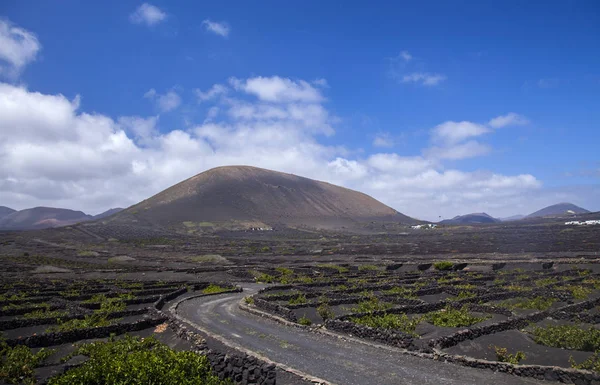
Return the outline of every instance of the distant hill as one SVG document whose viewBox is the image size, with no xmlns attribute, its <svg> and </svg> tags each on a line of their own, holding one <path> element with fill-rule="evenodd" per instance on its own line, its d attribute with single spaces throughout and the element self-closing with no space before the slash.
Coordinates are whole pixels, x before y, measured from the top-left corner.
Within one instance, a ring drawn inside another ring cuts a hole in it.
<svg viewBox="0 0 600 385">
<path fill-rule="evenodd" d="M 184 229 L 188 232 L 203 231 L 213 229 L 240 229 L 281 227 L 304 228 L 327 228 L 331 229 L 356 227 L 372 221 L 411 224 L 420 222 L 402 214 L 365 194 L 338 186 L 294 175 L 248 166 L 228 166 L 215 168 L 197 175 L 171 187 L 111 217 L 110 222 L 121 223 L 125 222 L 157 225 L 173 229 Z"/>
<path fill-rule="evenodd" d="M 439 222 L 441 224 L 475 224 L 496 223 L 501 221 L 496 218 L 494 218 L 489 215 L 485 213 L 472 213 L 464 215 L 460 216 L 457 216 L 451 219 L 444 220 Z"/>
<path fill-rule="evenodd" d="M 123 208 L 112 208 L 100 214 L 93 216 L 93 219 L 96 220 L 105 218 L 124 210 Z"/>
<path fill-rule="evenodd" d="M 83 221 L 88 221 L 94 218 L 82 212 L 66 209 L 43 207 L 32 208 L 14 212 L 4 217 L 0 218 L 0 229 L 7 230 L 39 229 L 43 228 L 64 226 Z"/>
<path fill-rule="evenodd" d="M 591 212 L 573 204 L 569 203 L 561 203 L 553 205 L 544 208 L 526 216 L 526 218 L 551 217 L 555 217 L 566 216 L 576 214 L 583 214 Z"/>
<path fill-rule="evenodd" d="M 2 218 L 6 216 L 15 212 L 16 210 L 10 208 L 5 206 L 0 206 L 0 218 Z"/>
<path fill-rule="evenodd" d="M 499 218 L 500 220 L 504 222 L 505 221 L 515 221 L 520 220 L 526 217 L 523 215 L 514 215 L 509 217 Z"/>
</svg>

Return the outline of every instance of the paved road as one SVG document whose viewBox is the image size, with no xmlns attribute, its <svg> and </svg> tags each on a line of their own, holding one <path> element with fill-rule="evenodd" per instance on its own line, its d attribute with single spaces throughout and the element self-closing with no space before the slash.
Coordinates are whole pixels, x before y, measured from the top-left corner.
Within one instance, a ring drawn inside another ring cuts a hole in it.
<svg viewBox="0 0 600 385">
<path fill-rule="evenodd" d="M 388 350 L 282 325 L 270 320 L 250 314 L 237 308 L 240 299 L 257 291 L 257 286 L 244 288 L 244 293 L 226 294 L 215 296 L 195 298 L 184 301 L 177 308 L 178 315 L 235 344 L 259 353 L 271 360 L 339 385 L 398 384 L 438 385 L 442 384 L 471 385 L 496 385 L 540 384 L 541 382 L 493 372 L 488 370 L 475 369 L 397 353 Z"/>
</svg>

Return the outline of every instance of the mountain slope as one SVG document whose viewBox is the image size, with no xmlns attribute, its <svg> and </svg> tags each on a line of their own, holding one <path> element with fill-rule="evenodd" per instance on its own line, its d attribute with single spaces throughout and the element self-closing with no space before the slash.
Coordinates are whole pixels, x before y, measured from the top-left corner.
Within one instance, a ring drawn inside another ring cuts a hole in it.
<svg viewBox="0 0 600 385">
<path fill-rule="evenodd" d="M 236 229 L 277 226 L 322 228 L 336 228 L 352 226 L 370 221 L 380 221 L 413 223 L 417 221 L 400 213 L 365 194 L 323 182 L 284 173 L 246 166 L 229 166 L 215 168 L 202 173 L 173 186 L 154 196 L 111 217 L 116 221 L 130 221 L 143 222 L 175 228 L 185 226 L 191 229 L 199 227 Z"/>
<path fill-rule="evenodd" d="M 105 218 L 124 210 L 123 208 L 112 208 L 100 214 L 93 216 L 93 219 L 96 220 Z"/>
<path fill-rule="evenodd" d="M 0 219 L 6 216 L 15 212 L 17 210 L 14 210 L 8 207 L 4 206 L 0 206 Z"/>
<path fill-rule="evenodd" d="M 532 218 L 552 216 L 562 216 L 576 214 L 580 214 L 589 213 L 589 211 L 573 204 L 569 203 L 561 203 L 549 206 L 535 212 L 527 216 L 526 218 Z"/>
<path fill-rule="evenodd" d="M 0 219 L 0 229 L 8 230 L 40 229 L 42 228 L 63 226 L 83 221 L 88 221 L 94 218 L 80 211 L 66 209 L 43 207 L 37 207 L 14 212 Z"/>
<path fill-rule="evenodd" d="M 509 221 L 515 221 L 520 220 L 526 217 L 523 215 L 512 215 L 514 216 L 499 218 L 499 219 L 504 222 Z"/>
<path fill-rule="evenodd" d="M 451 219 L 444 220 L 439 222 L 441 224 L 473 224 L 492 223 L 496 223 L 501 221 L 496 218 L 494 218 L 489 215 L 485 213 L 472 213 L 464 215 L 460 216 L 457 216 Z"/>
</svg>

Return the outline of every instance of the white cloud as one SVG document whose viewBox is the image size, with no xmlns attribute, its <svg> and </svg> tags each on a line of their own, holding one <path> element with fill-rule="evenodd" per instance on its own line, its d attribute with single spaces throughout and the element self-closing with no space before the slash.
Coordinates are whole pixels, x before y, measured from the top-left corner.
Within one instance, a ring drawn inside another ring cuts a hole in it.
<svg viewBox="0 0 600 385">
<path fill-rule="evenodd" d="M 222 95 L 226 94 L 228 90 L 227 87 L 224 86 L 220 84 L 215 84 L 208 90 L 204 92 L 198 89 L 195 89 L 194 91 L 200 102 L 207 101 L 215 98 Z"/>
<path fill-rule="evenodd" d="M 394 140 L 389 133 L 378 133 L 373 140 L 372 145 L 376 147 L 393 147 L 395 143 L 394 144 Z"/>
<path fill-rule="evenodd" d="M 230 91 L 226 102 L 219 100 L 217 106 L 210 106 L 206 121 L 185 129 L 159 130 L 160 120 L 156 117 L 125 116 L 113 118 L 104 115 L 87 113 L 81 110 L 79 98 L 70 100 L 59 94 L 52 95 L 31 91 L 23 87 L 0 83 L 0 200 L 4 205 L 21 208 L 39 205 L 75 208 L 94 213 L 113 207 L 131 205 L 195 174 L 220 165 L 245 164 L 287 172 L 326 181 L 362 191 L 407 214 L 429 219 L 494 208 L 495 212 L 513 214 L 512 208 L 504 202 L 531 204 L 523 201 L 525 196 L 532 202 L 530 191 L 539 195 L 540 182 L 533 175 L 504 175 L 486 171 L 468 172 L 445 168 L 444 159 L 425 156 L 404 156 L 395 152 L 374 154 L 362 159 L 346 148 L 322 143 L 317 140 L 322 133 L 333 134 L 335 119 L 322 103 L 323 97 L 308 96 L 302 81 L 283 81 L 285 91 L 249 93 L 259 96 L 258 100 L 248 101 L 246 87 L 256 79 L 275 79 L 271 78 L 238 79 L 240 88 Z M 160 97 L 155 90 L 147 96 L 155 101 Z M 468 138 L 473 136 L 464 134 L 460 138 Z"/>
<path fill-rule="evenodd" d="M 443 81 L 446 80 L 446 76 L 441 74 L 434 74 L 419 72 L 415 72 L 410 74 L 402 76 L 402 83 L 416 83 L 427 86 L 433 86 L 437 85 Z"/>
<path fill-rule="evenodd" d="M 41 46 L 35 34 L 22 28 L 15 26 L 7 20 L 0 18 L 0 76 L 5 76 L 12 79 L 18 77 L 25 66 L 36 59 L 37 55 L 41 48 Z"/>
<path fill-rule="evenodd" d="M 221 22 L 214 22 L 210 20 L 206 19 L 201 23 L 205 26 L 206 30 L 223 37 L 227 37 L 228 36 L 230 32 L 230 28 L 227 23 Z"/>
<path fill-rule="evenodd" d="M 454 160 L 465 159 L 485 155 L 491 152 L 491 147 L 476 141 L 468 141 L 464 143 L 456 144 L 445 147 L 435 147 L 428 148 L 425 152 L 427 156 L 436 159 L 447 159 Z"/>
<path fill-rule="evenodd" d="M 314 85 L 323 88 L 329 88 L 329 85 L 326 79 L 320 78 L 318 79 L 316 79 L 311 82 Z"/>
<path fill-rule="evenodd" d="M 261 100 L 269 102 L 283 103 L 290 102 L 296 102 L 319 103 L 324 99 L 320 91 L 313 87 L 307 82 L 303 80 L 294 81 L 290 79 L 277 76 L 269 77 L 260 77 L 260 76 L 241 81 L 235 78 L 230 78 L 230 84 L 235 88 L 256 96 Z"/>
<path fill-rule="evenodd" d="M 160 112 L 167 112 L 172 111 L 178 108 L 181 104 L 182 100 L 178 93 L 174 90 L 169 91 L 164 94 L 158 94 L 154 88 L 152 88 L 144 94 L 144 98 L 146 98 L 154 101 L 156 105 Z"/>
<path fill-rule="evenodd" d="M 408 62 L 412 60 L 413 58 L 411 54 L 407 51 L 401 51 L 399 55 L 399 56 L 403 61 Z"/>
<path fill-rule="evenodd" d="M 501 128 L 506 126 L 517 125 L 525 125 L 529 123 L 528 119 L 521 115 L 512 112 L 505 115 L 496 117 L 492 119 L 488 122 L 488 125 L 493 128 Z"/>
<path fill-rule="evenodd" d="M 153 5 L 146 3 L 142 3 L 130 16 L 130 21 L 135 24 L 144 24 L 148 26 L 152 26 L 158 24 L 162 22 L 167 19 L 167 14 L 157 7 Z"/>
<path fill-rule="evenodd" d="M 479 136 L 491 132 L 489 128 L 483 125 L 466 121 L 457 122 L 453 121 L 447 121 L 435 127 L 432 131 L 432 139 L 436 142 L 442 142 L 450 144 L 453 144 L 469 138 Z"/>
</svg>

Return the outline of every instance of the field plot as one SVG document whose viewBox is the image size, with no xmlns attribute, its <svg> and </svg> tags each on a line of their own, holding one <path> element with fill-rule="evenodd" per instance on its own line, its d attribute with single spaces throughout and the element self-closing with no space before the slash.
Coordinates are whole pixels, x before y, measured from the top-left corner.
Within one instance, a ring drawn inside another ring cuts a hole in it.
<svg viewBox="0 0 600 385">
<path fill-rule="evenodd" d="M 587 266 L 539 264 L 517 269 L 502 263 L 490 265 L 488 269 L 471 270 L 467 265 L 442 261 L 418 265 L 371 265 L 347 266 L 327 264 L 312 266 L 255 270 L 251 271 L 257 281 L 277 283 L 246 299 L 247 303 L 287 320 L 307 326 L 321 326 L 330 330 L 428 355 L 434 358 L 469 366 L 481 367 L 549 380 L 570 381 L 587 378 L 586 383 L 600 379 L 600 351 L 600 275 Z"/>
<path fill-rule="evenodd" d="M 182 333 L 180 327 L 161 309 L 166 302 L 183 295 L 209 295 L 238 290 L 232 286 L 196 282 L 128 281 L 110 279 L 76 280 L 53 279 L 49 280 L 4 280 L 0 284 L 0 348 L 1 354 L 0 383 L 21 384 L 125 383 L 125 377 L 136 383 L 166 383 L 183 383 L 182 380 L 216 385 L 230 383 L 228 378 L 235 379 L 232 367 L 228 366 L 224 355 L 207 349 L 203 338 L 192 333 Z M 257 372 L 246 373 L 246 383 L 256 383 L 270 374 L 254 362 Z"/>
</svg>

